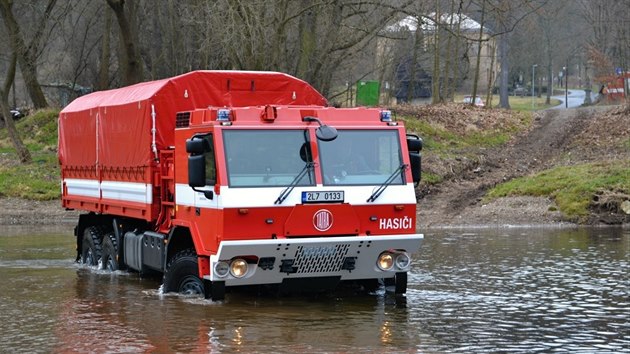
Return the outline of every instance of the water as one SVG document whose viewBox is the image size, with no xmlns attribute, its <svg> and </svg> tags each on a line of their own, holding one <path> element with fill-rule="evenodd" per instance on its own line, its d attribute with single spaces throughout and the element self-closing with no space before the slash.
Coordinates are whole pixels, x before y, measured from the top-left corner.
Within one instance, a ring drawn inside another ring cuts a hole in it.
<svg viewBox="0 0 630 354">
<path fill-rule="evenodd" d="M 74 245 L 70 228 L 24 229 L 3 227 L 0 232 L 0 352 L 361 352 L 610 352 L 630 352 L 630 230 L 612 229 L 516 229 L 500 230 L 428 231 L 421 251 L 415 257 L 406 302 L 384 294 L 356 297 L 280 298 L 229 293 L 225 302 L 214 303 L 201 299 L 159 294 L 159 281 L 125 273 L 110 274 L 74 264 Z"/>
</svg>

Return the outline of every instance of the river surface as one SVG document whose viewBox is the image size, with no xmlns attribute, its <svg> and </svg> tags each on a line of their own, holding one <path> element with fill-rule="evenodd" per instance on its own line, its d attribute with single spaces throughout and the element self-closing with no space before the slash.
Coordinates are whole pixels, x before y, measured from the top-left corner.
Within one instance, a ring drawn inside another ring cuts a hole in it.
<svg viewBox="0 0 630 354">
<path fill-rule="evenodd" d="M 503 229 L 429 230 L 420 252 L 415 254 L 407 297 L 403 300 L 381 293 L 362 296 L 278 297 L 228 293 L 225 301 L 215 303 L 202 299 L 160 294 L 160 281 L 122 272 L 112 274 L 83 267 L 74 263 L 74 244 L 70 227 L 29 229 L 1 226 L 0 231 L 0 352 L 108 352 L 115 353 L 161 352 L 289 352 L 293 353 L 338 352 L 431 352 L 630 352 L 630 230 L 607 228 L 583 229 Z"/>
</svg>

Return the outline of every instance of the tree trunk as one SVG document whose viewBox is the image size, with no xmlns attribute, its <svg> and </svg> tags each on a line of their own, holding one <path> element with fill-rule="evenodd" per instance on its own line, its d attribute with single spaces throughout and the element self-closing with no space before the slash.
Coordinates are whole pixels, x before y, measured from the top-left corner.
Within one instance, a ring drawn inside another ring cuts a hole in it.
<svg viewBox="0 0 630 354">
<path fill-rule="evenodd" d="M 417 27 L 414 33 L 414 42 L 412 56 L 410 65 L 409 70 L 409 77 L 407 89 L 407 93 L 406 102 L 411 104 L 413 97 L 416 79 L 416 70 L 418 63 L 418 56 L 421 48 L 423 35 L 421 25 L 421 21 L 420 16 L 416 17 L 417 23 Z"/>
<path fill-rule="evenodd" d="M 461 39 L 461 28 L 462 16 L 463 0 L 460 0 L 458 7 L 457 16 L 457 28 L 456 35 L 457 41 L 455 47 L 453 56 L 454 62 L 452 66 L 452 82 L 450 86 L 450 94 L 454 97 L 457 83 L 459 79 L 459 71 L 460 61 L 459 54 Z"/>
<path fill-rule="evenodd" d="M 8 134 L 15 149 L 21 163 L 27 163 L 32 161 L 30 153 L 23 143 L 18 133 L 12 116 L 10 112 L 8 100 L 9 95 L 9 91 L 13 83 L 15 76 L 17 61 L 17 56 L 15 52 L 13 52 L 11 58 L 9 69 L 3 88 L 0 91 L 0 113 L 2 114 Z"/>
<path fill-rule="evenodd" d="M 97 86 L 99 90 L 105 90 L 109 88 L 109 71 L 111 51 L 110 48 L 111 19 L 111 10 L 107 7 L 104 8 L 105 16 L 104 21 L 103 38 L 101 44 L 101 52 Z"/>
<path fill-rule="evenodd" d="M 509 37 L 508 39 L 509 34 L 505 33 L 499 37 L 499 49 L 500 71 L 499 100 L 500 98 L 499 107 L 506 109 L 510 109 L 509 98 Z"/>
<path fill-rule="evenodd" d="M 129 85 L 143 81 L 143 72 L 141 59 L 138 47 L 135 39 L 136 37 L 135 28 L 133 28 L 132 23 L 125 10 L 125 0 L 107 0 L 108 4 L 116 16 L 119 26 L 120 34 L 124 50 L 124 61 L 121 66 L 123 67 L 123 85 Z"/>
<path fill-rule="evenodd" d="M 432 104 L 436 104 L 441 102 L 440 91 L 440 52 L 439 37 L 440 21 L 439 2 L 436 0 L 435 3 L 434 35 L 434 59 L 433 63 L 432 86 Z"/>
<path fill-rule="evenodd" d="M 481 52 L 482 47 L 483 43 L 482 41 L 483 37 L 483 33 L 485 14 L 485 10 L 486 0 L 482 1 L 481 15 L 479 35 L 477 53 L 475 71 L 474 79 L 473 84 L 472 96 L 471 105 L 474 105 L 476 100 L 479 77 L 480 66 Z"/>
<path fill-rule="evenodd" d="M 317 47 L 316 18 L 316 9 L 310 9 L 303 13 L 299 20 L 299 56 L 296 73 L 298 78 L 300 78 L 308 82 L 313 82 L 313 62 L 315 58 L 315 51 Z M 312 0 L 301 0 L 301 7 L 304 8 L 310 7 Z"/>
<path fill-rule="evenodd" d="M 0 0 L 0 14 L 1 14 L 10 39 L 10 44 L 13 52 L 17 55 L 17 59 L 27 90 L 35 108 L 44 108 L 49 106 L 37 78 L 36 48 L 28 48 L 25 43 L 21 33 L 20 27 L 15 18 L 12 11 L 12 1 L 8 0 Z M 50 1 L 47 11 L 50 11 L 54 5 L 54 1 Z"/>
<path fill-rule="evenodd" d="M 551 97 L 553 90 L 553 72 L 552 65 L 553 55 L 551 35 L 550 30 L 547 30 L 545 38 L 546 38 L 547 62 L 547 89 L 545 105 L 549 105 L 551 101 Z M 549 19 L 545 19 L 545 28 L 550 28 Z M 537 87 L 539 87 L 539 91 L 541 92 L 540 88 L 541 86 L 537 84 Z M 538 95 L 540 98 L 540 93 Z"/>
<path fill-rule="evenodd" d="M 492 108 L 493 91 L 495 80 L 495 74 L 494 70 L 495 66 L 496 51 L 496 47 L 493 43 L 491 46 L 489 42 L 488 47 L 490 51 L 491 62 L 488 71 L 488 77 L 486 97 L 486 107 Z"/>
<path fill-rule="evenodd" d="M 444 96 L 449 102 L 453 102 L 453 97 L 451 89 L 452 85 L 450 73 L 450 68 L 453 57 L 450 55 L 452 46 L 453 36 L 452 32 L 454 19 L 454 14 L 455 0 L 451 0 L 450 6 L 448 30 L 449 30 L 448 35 L 446 54 L 446 59 L 444 71 L 445 81 L 445 91 Z"/>
</svg>

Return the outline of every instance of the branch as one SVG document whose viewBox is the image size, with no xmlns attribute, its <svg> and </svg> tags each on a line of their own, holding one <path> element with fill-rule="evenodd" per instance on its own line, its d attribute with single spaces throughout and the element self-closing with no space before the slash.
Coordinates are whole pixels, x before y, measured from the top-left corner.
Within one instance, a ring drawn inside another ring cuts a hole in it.
<svg viewBox="0 0 630 354">
<path fill-rule="evenodd" d="M 296 13 L 286 18 L 281 22 L 279 26 L 284 26 L 289 22 L 296 18 L 300 17 L 301 16 L 308 11 L 316 7 L 329 5 L 335 2 L 335 0 L 331 0 L 327 1 L 323 1 L 318 3 L 314 3 L 308 6 L 303 8 Z M 269 23 L 265 25 L 270 27 L 273 23 Z"/>
<path fill-rule="evenodd" d="M 17 62 L 17 55 L 15 51 L 12 51 L 11 54 L 9 67 L 3 88 L 0 92 L 0 96 L 3 101 L 7 101 L 8 99 L 9 93 L 15 77 Z"/>
<path fill-rule="evenodd" d="M 31 53 L 35 56 L 36 52 L 37 52 L 43 37 L 43 32 L 45 28 L 51 13 L 55 5 L 57 0 L 49 0 L 43 15 L 41 22 L 33 36 L 31 41 L 27 47 L 26 50 L 27 53 Z"/>
<path fill-rule="evenodd" d="M 393 7 L 390 11 L 382 17 L 382 22 L 378 21 L 373 26 L 366 28 L 353 28 L 349 26 L 345 26 L 345 27 L 359 31 L 363 33 L 335 47 L 332 48 L 327 52 L 332 53 L 339 51 L 346 50 L 356 45 L 361 42 L 365 39 L 369 37 L 373 37 L 377 34 L 379 29 L 383 28 L 384 24 L 394 17 L 395 14 L 400 11 L 400 8 Z"/>
</svg>

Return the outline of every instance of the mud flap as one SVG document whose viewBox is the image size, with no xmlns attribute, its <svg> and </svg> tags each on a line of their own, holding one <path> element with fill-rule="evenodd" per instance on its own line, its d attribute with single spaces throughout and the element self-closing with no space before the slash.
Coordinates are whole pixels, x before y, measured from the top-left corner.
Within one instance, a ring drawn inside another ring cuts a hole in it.
<svg viewBox="0 0 630 354">
<path fill-rule="evenodd" d="M 217 281 L 213 282 L 207 279 L 203 279 L 204 295 L 205 299 L 209 299 L 213 301 L 219 301 L 224 300 L 225 296 L 225 282 L 221 281 Z"/>
<path fill-rule="evenodd" d="M 407 272 L 398 272 L 397 274 L 396 272 L 395 283 L 395 294 L 398 295 L 402 295 L 406 293 L 407 287 Z"/>
<path fill-rule="evenodd" d="M 405 295 L 407 288 L 407 272 L 397 272 L 393 278 L 388 278 L 384 279 L 384 283 L 386 290 L 391 293 L 392 289 L 395 295 Z"/>
</svg>

